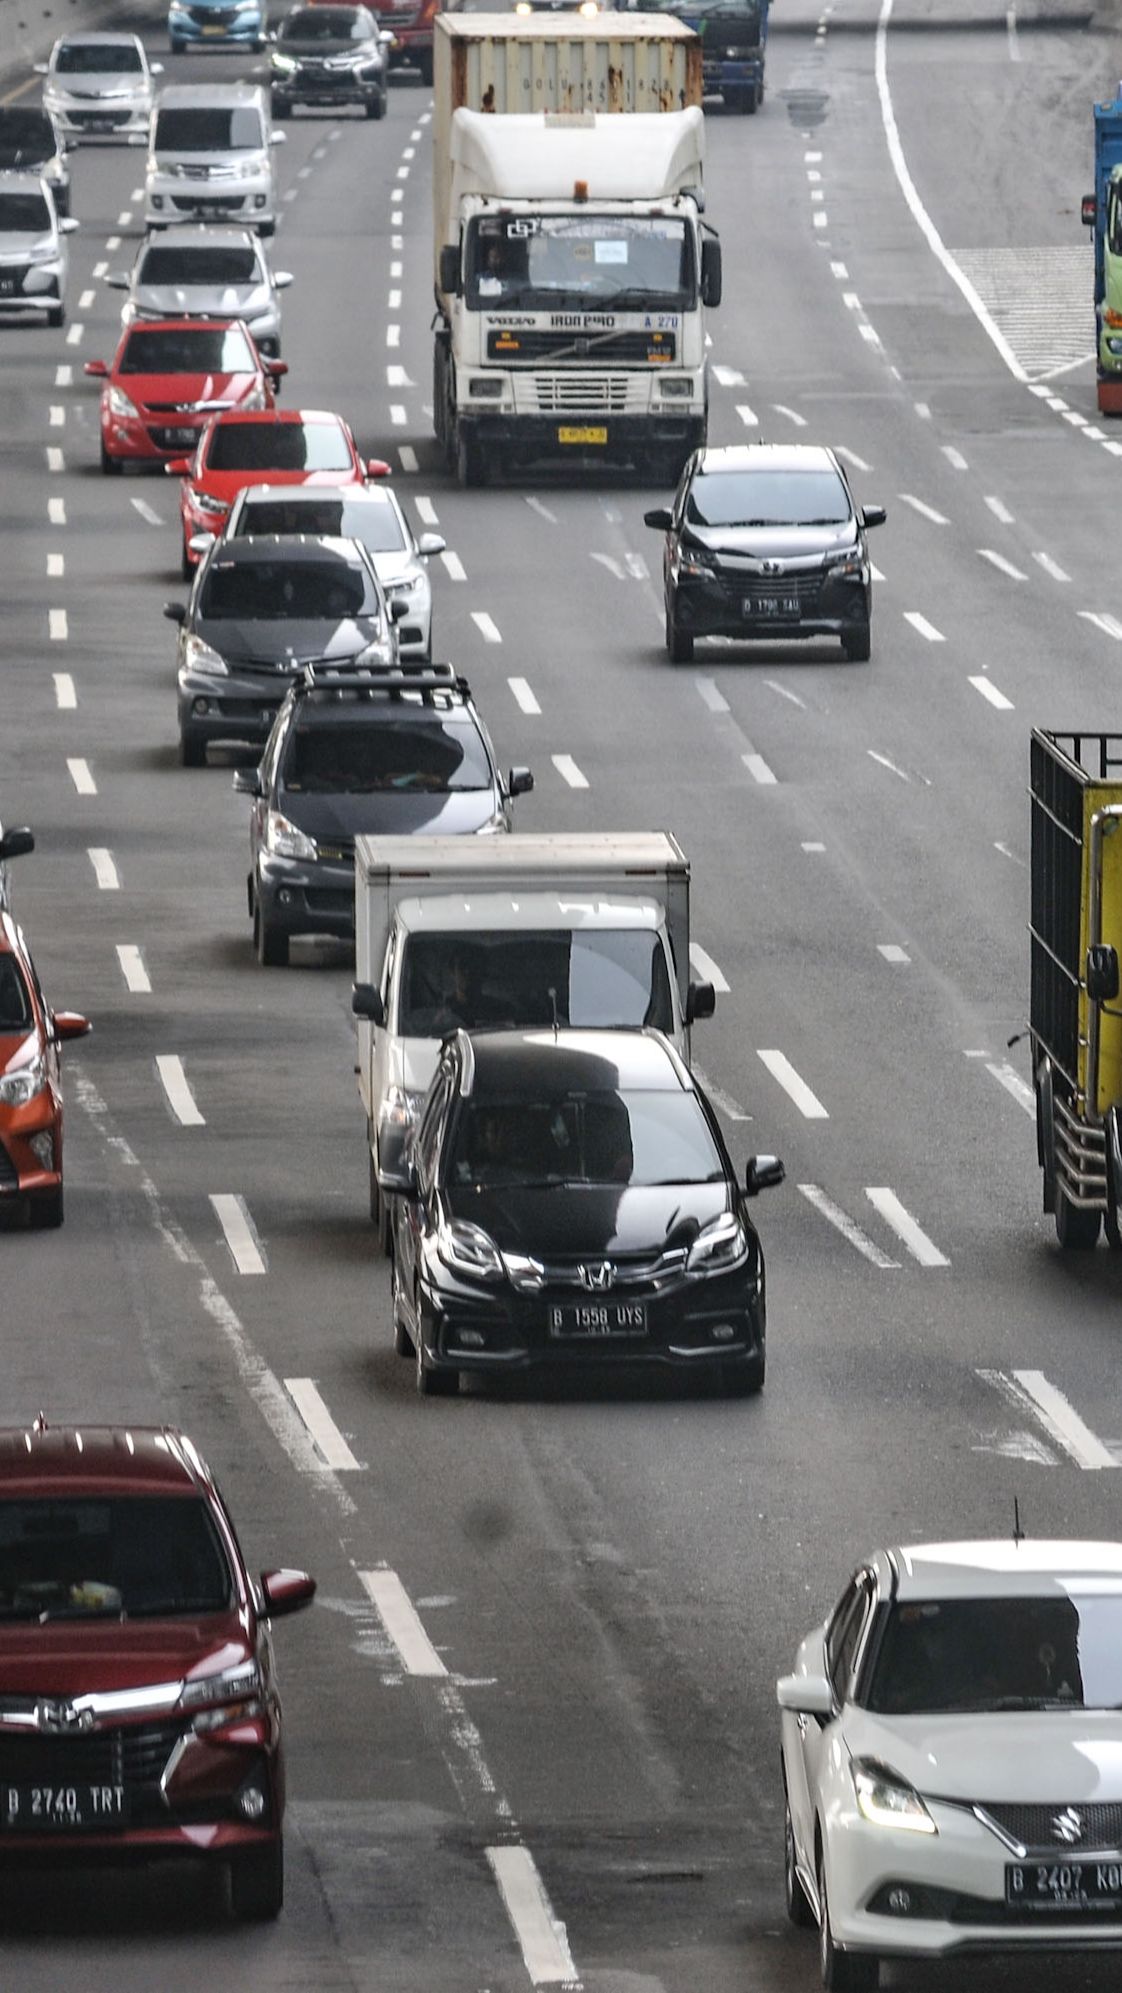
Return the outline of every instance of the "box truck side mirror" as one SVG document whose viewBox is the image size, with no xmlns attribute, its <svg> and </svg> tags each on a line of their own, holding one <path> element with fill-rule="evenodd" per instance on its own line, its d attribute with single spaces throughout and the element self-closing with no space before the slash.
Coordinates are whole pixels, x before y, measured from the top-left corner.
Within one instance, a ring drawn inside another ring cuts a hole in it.
<svg viewBox="0 0 1122 1993">
<path fill-rule="evenodd" d="M 722 254 L 720 241 L 708 236 L 702 243 L 701 287 L 702 301 L 707 307 L 713 309 L 720 305 L 722 294 Z"/>
<path fill-rule="evenodd" d="M 1087 952 L 1085 981 L 1089 1000 L 1096 1004 L 1110 1003 L 1118 999 L 1120 991 L 1120 977 L 1118 953 L 1112 944 L 1097 944 L 1090 947 Z"/>
<path fill-rule="evenodd" d="M 1096 196 L 1092 194 L 1083 196 L 1081 204 L 1081 216 L 1083 224 L 1088 227 L 1095 227 L 1097 209 Z"/>
<path fill-rule="evenodd" d="M 441 249 L 439 259 L 439 288 L 448 295 L 459 296 L 462 292 L 460 261 L 460 251 L 458 245 L 444 245 Z"/>
<path fill-rule="evenodd" d="M 385 1012 L 381 994 L 375 986 L 356 982 L 352 987 L 352 1011 L 354 1015 L 364 1018 L 377 1027 L 385 1027 Z"/>
<path fill-rule="evenodd" d="M 715 986 L 710 982 L 690 982 L 687 991 L 685 1022 L 689 1024 L 712 1017 L 716 1006 L 716 995 Z"/>
</svg>

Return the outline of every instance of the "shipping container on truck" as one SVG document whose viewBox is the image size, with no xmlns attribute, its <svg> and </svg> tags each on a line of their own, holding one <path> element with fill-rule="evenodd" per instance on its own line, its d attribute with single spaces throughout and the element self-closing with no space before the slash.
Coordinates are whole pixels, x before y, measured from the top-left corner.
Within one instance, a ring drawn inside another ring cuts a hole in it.
<svg viewBox="0 0 1122 1993">
<path fill-rule="evenodd" d="M 1094 106 L 1094 192 L 1082 200 L 1082 219 L 1093 231 L 1094 268 L 1093 277 L 1097 367 L 1098 407 L 1103 413 L 1122 414 L 1122 83 L 1116 99 Z"/>
</svg>

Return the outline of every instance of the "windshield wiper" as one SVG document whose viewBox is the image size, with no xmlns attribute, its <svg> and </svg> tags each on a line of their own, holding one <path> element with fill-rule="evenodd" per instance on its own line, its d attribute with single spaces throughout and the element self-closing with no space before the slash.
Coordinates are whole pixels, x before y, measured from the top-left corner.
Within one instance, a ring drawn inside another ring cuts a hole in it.
<svg viewBox="0 0 1122 1993">
<path fill-rule="evenodd" d="M 124 1621 L 126 1614 L 123 1606 L 102 1605 L 93 1607 L 68 1605 L 46 1608 L 34 1616 L 40 1625 L 59 1620 L 95 1618 L 107 1618 Z"/>
</svg>

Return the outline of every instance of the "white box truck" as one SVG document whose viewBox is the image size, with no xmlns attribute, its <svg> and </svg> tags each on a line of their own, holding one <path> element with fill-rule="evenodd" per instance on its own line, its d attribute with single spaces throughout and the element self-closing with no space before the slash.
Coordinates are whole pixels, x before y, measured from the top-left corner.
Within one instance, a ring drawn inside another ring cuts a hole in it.
<svg viewBox="0 0 1122 1993">
<path fill-rule="evenodd" d="M 661 483 L 673 484 L 692 449 L 706 441 L 708 400 L 704 310 L 721 301 L 720 244 L 701 219 L 704 148 L 701 43 L 692 30 L 671 16 L 607 11 L 589 20 L 576 14 L 445 14 L 436 19 L 433 141 L 435 334 L 434 427 L 449 464 L 464 485 L 485 483 L 492 471 L 550 461 L 640 466 Z"/>
<path fill-rule="evenodd" d="M 457 837 L 357 837 L 355 859 L 356 978 L 352 1001 L 358 1029 L 358 1080 L 369 1144 L 371 1215 L 385 1230 L 387 1199 L 401 1186 L 405 1145 L 437 1063 L 441 1040 L 457 1028 L 660 1027 L 689 1058 L 690 1026 L 715 1008 L 713 985 L 689 980 L 689 863 L 670 833 L 604 833 L 516 834 L 491 841 L 485 854 Z"/>
</svg>

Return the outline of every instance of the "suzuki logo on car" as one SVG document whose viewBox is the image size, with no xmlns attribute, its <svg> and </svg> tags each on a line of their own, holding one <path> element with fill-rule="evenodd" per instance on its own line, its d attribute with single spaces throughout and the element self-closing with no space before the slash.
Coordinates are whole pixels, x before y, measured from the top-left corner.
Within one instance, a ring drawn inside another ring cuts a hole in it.
<svg viewBox="0 0 1122 1993">
<path fill-rule="evenodd" d="M 79 1710 L 73 1702 L 55 1701 L 39 1701 L 36 1706 L 35 1714 L 37 1728 L 42 1732 L 53 1734 L 64 1734 L 91 1728 L 93 1719 L 91 1710 Z"/>
<path fill-rule="evenodd" d="M 615 1279 L 615 1268 L 611 1261 L 603 1261 L 578 1265 L 578 1275 L 581 1283 L 587 1290 L 601 1292 L 613 1287 Z"/>
<path fill-rule="evenodd" d="M 1068 1807 L 1054 1817 L 1052 1823 L 1053 1836 L 1058 1841 L 1071 1845 L 1080 1842 L 1083 1837 L 1083 1822 L 1080 1813 L 1072 1807 Z"/>
</svg>

